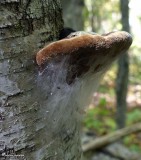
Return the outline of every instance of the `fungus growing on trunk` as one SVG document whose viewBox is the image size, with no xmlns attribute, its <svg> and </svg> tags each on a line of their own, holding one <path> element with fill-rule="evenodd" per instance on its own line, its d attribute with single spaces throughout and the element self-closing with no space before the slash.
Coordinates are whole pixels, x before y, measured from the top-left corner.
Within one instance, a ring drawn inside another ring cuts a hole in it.
<svg viewBox="0 0 141 160">
<path fill-rule="evenodd" d="M 91 33 L 83 32 L 74 32 L 69 35 L 64 39 L 54 42 L 46 46 L 37 53 L 36 58 L 37 64 L 39 65 L 40 69 L 41 72 L 45 70 L 48 65 L 51 61 L 58 63 L 62 61 L 63 57 L 67 57 L 67 63 L 65 64 L 66 72 L 66 81 L 68 84 L 72 84 L 77 78 L 81 77 L 87 73 L 91 74 L 92 75 L 99 72 L 102 74 L 106 71 L 113 61 L 123 53 L 129 48 L 132 42 L 132 40 L 131 35 L 126 32 L 122 31 L 118 31 L 116 32 L 111 32 L 107 34 L 100 35 L 90 32 Z"/>
<path fill-rule="evenodd" d="M 39 74 L 37 77 L 37 85 L 39 90 L 40 96 L 44 99 L 46 103 L 43 102 L 40 112 L 41 116 L 45 119 L 45 123 L 49 123 L 47 126 L 47 133 L 50 132 L 50 135 L 57 138 L 58 145 L 62 146 L 62 142 L 66 145 L 71 144 L 73 150 L 80 145 L 79 137 L 80 123 L 82 117 L 84 113 L 84 109 L 89 103 L 93 94 L 97 88 L 101 78 L 105 72 L 116 58 L 126 50 L 128 49 L 132 42 L 131 36 L 126 32 L 113 32 L 108 34 L 102 35 L 98 35 L 94 33 L 78 32 L 73 32 L 65 38 L 49 44 L 39 51 L 36 56 L 36 60 L 39 67 Z M 73 145 L 75 141 L 77 145 Z M 47 113 L 44 111 L 47 110 Z M 59 134 L 59 141 L 58 139 Z"/>
<path fill-rule="evenodd" d="M 83 111 L 81 109 L 88 105 L 90 98 L 97 88 L 99 84 L 100 80 L 104 74 L 108 69 L 113 61 L 123 53 L 129 48 L 132 42 L 131 36 L 127 32 L 121 31 L 111 32 L 107 34 L 101 35 L 95 33 L 89 32 L 91 33 L 83 32 L 74 32 L 69 35 L 65 38 L 49 44 L 39 51 L 36 56 L 36 61 L 39 67 L 39 80 L 40 78 L 39 84 L 42 89 L 48 97 L 48 105 L 53 106 L 51 107 L 57 108 L 59 104 L 62 108 L 60 108 L 60 116 L 65 112 L 65 108 L 70 105 L 75 107 L 70 109 L 70 114 L 79 110 L 76 108 L 80 108 L 79 112 Z M 64 119 L 65 122 L 65 116 Z"/>
</svg>

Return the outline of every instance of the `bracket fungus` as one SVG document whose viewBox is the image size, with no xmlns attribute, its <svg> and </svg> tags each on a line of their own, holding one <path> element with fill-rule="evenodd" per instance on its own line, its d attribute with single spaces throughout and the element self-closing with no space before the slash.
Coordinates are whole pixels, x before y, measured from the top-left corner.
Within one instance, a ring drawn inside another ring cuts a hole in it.
<svg viewBox="0 0 141 160">
<path fill-rule="evenodd" d="M 67 71 L 66 76 L 66 80 L 67 84 L 72 84 L 72 83 L 76 81 L 74 80 L 82 76 L 86 73 L 89 72 L 91 75 L 96 73 L 99 72 L 102 74 L 106 71 L 112 62 L 129 48 L 132 42 L 132 38 L 130 34 L 124 31 L 121 31 L 111 32 L 107 34 L 99 35 L 95 33 L 91 32 L 83 32 L 79 31 L 81 32 L 74 32 L 69 35 L 65 38 L 49 44 L 39 51 L 36 56 L 36 61 L 42 71 L 45 70 L 45 69 L 49 62 L 54 61 L 58 64 L 63 58 L 67 56 L 67 62 L 65 65 Z"/>
<path fill-rule="evenodd" d="M 99 35 L 95 33 L 78 32 L 74 32 L 69 35 L 63 39 L 57 41 L 49 44 L 39 51 L 36 56 L 36 61 L 39 67 L 39 74 L 37 77 L 37 87 L 39 91 L 36 98 L 42 98 L 43 101 L 40 100 L 41 105 L 40 109 L 40 113 L 47 131 L 46 137 L 53 137 L 53 144 L 50 141 L 51 146 L 55 146 L 54 142 L 57 143 L 57 150 L 59 145 L 63 148 L 64 152 L 60 152 L 63 154 L 62 158 L 56 158 L 61 159 L 67 157 L 71 153 L 76 154 L 75 150 L 79 152 L 80 148 L 80 129 L 81 121 L 85 112 L 85 108 L 89 103 L 93 94 L 96 90 L 99 84 L 100 80 L 111 64 L 112 62 L 129 48 L 132 42 L 131 36 L 126 32 L 113 32 L 103 35 Z M 79 153 L 79 158 L 73 156 L 74 159 L 81 159 Z M 47 113 L 45 112 L 47 109 Z"/>
</svg>

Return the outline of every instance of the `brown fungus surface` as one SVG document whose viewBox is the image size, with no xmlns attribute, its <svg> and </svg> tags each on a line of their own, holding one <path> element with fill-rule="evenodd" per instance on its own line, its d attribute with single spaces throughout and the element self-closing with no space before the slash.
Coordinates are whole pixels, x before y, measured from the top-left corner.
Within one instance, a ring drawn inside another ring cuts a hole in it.
<svg viewBox="0 0 141 160">
<path fill-rule="evenodd" d="M 49 61 L 54 61 L 54 60 L 58 62 L 62 60 L 64 56 L 68 56 L 67 61 L 66 68 L 67 66 L 67 71 L 66 80 L 68 84 L 70 84 L 74 81 L 76 77 L 79 77 L 83 75 L 89 71 L 91 74 L 95 74 L 97 72 L 105 72 L 105 71 L 114 60 L 121 54 L 125 52 L 130 46 L 132 42 L 132 38 L 129 33 L 122 31 L 115 31 L 117 32 L 113 32 L 106 34 L 101 35 L 84 32 L 75 32 L 64 39 L 54 42 L 46 46 L 37 53 L 36 58 L 37 63 L 42 69 L 42 70 L 47 66 Z"/>
</svg>

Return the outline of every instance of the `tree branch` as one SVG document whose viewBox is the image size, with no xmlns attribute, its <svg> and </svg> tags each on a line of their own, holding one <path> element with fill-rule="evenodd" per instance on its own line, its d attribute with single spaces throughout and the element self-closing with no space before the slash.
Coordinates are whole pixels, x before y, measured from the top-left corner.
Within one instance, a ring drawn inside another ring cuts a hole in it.
<svg viewBox="0 0 141 160">
<path fill-rule="evenodd" d="M 120 139 L 121 139 L 121 138 L 133 133 L 141 131 L 141 123 L 138 123 L 131 126 L 127 127 L 126 127 L 122 129 L 115 131 L 115 132 L 102 137 L 94 139 L 94 140 L 89 142 L 86 144 L 82 145 L 83 152 L 87 152 L 87 151 L 96 149 L 101 148 Z"/>
</svg>

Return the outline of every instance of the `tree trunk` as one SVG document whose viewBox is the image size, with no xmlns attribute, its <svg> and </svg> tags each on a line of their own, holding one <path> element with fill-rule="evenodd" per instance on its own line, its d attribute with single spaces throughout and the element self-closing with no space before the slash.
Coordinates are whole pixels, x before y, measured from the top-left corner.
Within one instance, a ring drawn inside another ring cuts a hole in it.
<svg viewBox="0 0 141 160">
<path fill-rule="evenodd" d="M 22 1 L 14 0 L 1 0 L 0 3 L 0 72 L 0 147 L 0 154 L 1 158 L 8 154 L 17 154 L 22 156 L 29 160 L 57 160 L 80 159 L 81 155 L 80 149 L 78 132 L 76 131 L 78 127 L 76 121 L 70 117 L 68 117 L 69 124 L 57 119 L 60 112 L 59 110 L 55 110 L 48 105 L 48 95 L 51 94 L 44 90 L 42 82 L 39 77 L 37 67 L 34 61 L 36 52 L 47 43 L 54 40 L 59 36 L 59 32 L 63 26 L 61 14 L 61 9 L 59 0 L 49 1 L 51 0 L 26 0 Z M 47 84 L 45 84 L 48 88 Z M 48 113 L 52 112 L 52 114 Z"/>
<path fill-rule="evenodd" d="M 117 113 L 116 117 L 117 123 L 118 128 L 123 128 L 125 126 L 126 120 L 126 110 L 127 106 L 126 101 L 127 94 L 128 82 L 129 66 L 128 53 L 122 55 L 121 56 L 118 62 L 118 68 L 117 81 L 116 92 L 117 98 L 116 96 L 117 105 L 116 103 L 117 109 Z M 120 6 L 122 19 L 121 17 L 122 29 L 123 30 L 128 32 L 130 31 L 129 22 L 129 13 L 128 0 L 120 0 Z"/>
<path fill-rule="evenodd" d="M 68 0 L 66 3 L 66 0 L 61 0 L 63 9 L 63 15 L 64 23 L 65 27 L 69 27 L 74 29 L 75 30 L 80 31 L 78 30 L 83 30 L 84 26 L 83 13 L 84 4 L 84 0 Z"/>
<path fill-rule="evenodd" d="M 83 110 L 89 100 L 90 96 L 96 89 L 101 78 L 110 65 L 122 51 L 128 49 L 132 42 L 132 38 L 128 33 L 122 32 L 109 33 L 109 34 L 101 36 L 90 35 L 84 32 L 76 32 L 77 35 L 74 39 L 72 34 L 72 38 L 65 39 L 52 44 L 39 51 L 46 43 L 56 40 L 59 35 L 59 31 L 63 29 L 61 14 L 61 9 L 59 0 L 50 1 L 48 0 L 27 0 L 22 1 L 14 0 L 2 0 L 0 3 L 0 58 L 0 106 L 1 104 L 0 113 L 0 158 L 5 159 L 11 157 L 10 159 L 16 159 L 16 154 L 24 159 L 35 160 L 80 160 L 82 152 L 80 142 L 80 121 L 84 111 Z M 47 66 L 40 66 L 39 60 L 44 61 L 47 55 L 48 57 Z M 36 65 L 35 56 L 38 50 L 38 56 L 36 56 L 37 63 Z M 43 51 L 46 49 L 50 48 L 48 53 Z M 56 57 L 52 60 L 50 60 L 52 55 Z M 78 36 L 82 34 L 85 34 L 81 37 Z M 70 56 L 64 56 L 68 53 Z M 65 61 L 68 57 L 69 61 Z M 74 84 L 71 80 L 75 80 Z M 40 70 L 44 67 L 44 70 Z"/>
</svg>

